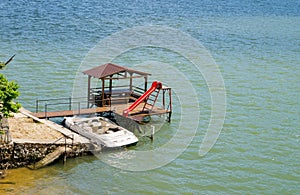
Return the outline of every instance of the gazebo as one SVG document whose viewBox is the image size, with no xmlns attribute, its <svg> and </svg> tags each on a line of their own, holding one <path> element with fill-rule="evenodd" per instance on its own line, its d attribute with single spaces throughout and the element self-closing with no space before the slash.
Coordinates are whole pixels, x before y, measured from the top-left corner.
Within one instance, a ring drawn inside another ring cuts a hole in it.
<svg viewBox="0 0 300 195">
<path fill-rule="evenodd" d="M 148 116 L 168 114 L 168 121 L 170 122 L 172 111 L 172 91 L 170 87 L 164 85 L 158 81 L 153 81 L 151 86 L 148 88 L 147 84 L 148 82 L 148 78 L 151 74 L 139 71 L 129 68 L 110 63 L 105 64 L 82 72 L 88 76 L 87 103 L 87 108 L 81 108 L 80 103 L 82 102 L 79 102 L 78 110 L 71 110 L 71 104 L 74 103 L 71 98 L 68 98 L 69 110 L 64 110 L 52 112 L 47 111 L 47 104 L 45 104 L 45 112 L 34 113 L 39 118 L 44 118 L 68 116 L 80 115 L 89 114 L 94 114 L 96 113 L 104 115 L 108 113 L 114 113 L 116 117 L 127 118 L 140 122 L 145 122 L 146 119 L 151 117 Z M 92 82 L 92 78 L 96 78 L 96 83 Z M 37 102 L 37 111 L 38 109 L 38 100 Z M 48 105 L 54 105 L 52 102 Z M 49 100 L 41 100 L 44 101 L 51 101 Z"/>
<path fill-rule="evenodd" d="M 152 75 L 151 74 L 139 71 L 118 65 L 117 64 L 107 63 L 82 72 L 88 76 L 88 90 L 87 94 L 88 102 L 88 107 L 98 106 L 96 107 L 110 106 L 114 100 L 114 102 L 128 102 L 130 96 L 134 96 L 134 95 L 138 96 L 146 92 L 147 88 L 148 76 Z M 136 86 L 133 86 L 133 79 L 137 78 L 144 78 L 144 88 L 140 88 Z M 95 88 L 91 88 L 91 79 L 94 78 L 101 80 L 101 87 Z M 116 80 L 122 80 L 120 79 L 129 80 L 126 85 L 126 81 L 121 85 L 114 85 L 113 81 Z M 132 89 L 139 91 L 139 93 L 135 94 Z"/>
</svg>

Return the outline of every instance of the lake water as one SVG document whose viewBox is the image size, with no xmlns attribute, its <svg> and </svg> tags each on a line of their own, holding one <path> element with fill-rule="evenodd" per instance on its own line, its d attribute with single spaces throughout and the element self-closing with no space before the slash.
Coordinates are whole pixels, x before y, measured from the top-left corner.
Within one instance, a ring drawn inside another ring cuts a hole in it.
<svg viewBox="0 0 300 195">
<path fill-rule="evenodd" d="M 204 156 L 199 156 L 199 148 L 207 132 L 213 110 L 211 95 L 214 91 L 207 82 L 210 78 L 202 72 L 182 53 L 168 50 L 168 46 L 160 47 L 160 43 L 169 43 L 161 33 L 156 37 L 153 31 L 140 41 L 142 46 L 144 40 L 155 44 L 150 47 L 133 47 L 112 59 L 112 62 L 152 73 L 151 80 L 157 79 L 172 87 L 174 99 L 172 121 L 169 125 L 158 118 L 154 118 L 152 123 L 157 127 L 153 143 L 146 137 L 142 137 L 138 145 L 127 150 L 106 152 L 97 157 L 91 156 L 68 160 L 65 166 L 61 163 L 36 171 L 24 169 L 11 170 L 7 180 L 17 183 L 13 185 L 0 185 L 1 193 L 18 194 L 159 194 L 300 194 L 300 168 L 300 85 L 300 2 L 292 0 L 241 1 L 235 0 L 199 1 L 125 1 L 111 0 L 82 2 L 78 1 L 14 1 L 2 0 L 0 18 L 1 23 L 0 36 L 1 49 L 0 54 L 1 61 L 8 59 L 11 55 L 16 54 L 12 63 L 2 72 L 11 80 L 15 80 L 20 86 L 21 95 L 19 100 L 25 108 L 35 111 L 35 99 L 68 97 L 86 92 L 76 85 L 82 69 L 102 64 L 108 56 L 97 56 L 97 46 L 113 47 L 106 55 L 120 49 L 115 45 L 126 46 L 131 44 L 130 40 L 141 35 L 140 27 L 147 29 L 173 29 L 177 33 L 171 46 L 181 49 L 187 45 L 179 40 L 182 35 L 196 40 L 209 52 L 216 63 L 222 77 L 216 78 L 224 81 L 226 96 L 226 117 L 219 136 L 212 149 Z M 165 149 L 136 163 L 126 164 L 131 154 L 146 151 L 159 151 Z M 128 29 L 134 29 L 135 35 L 118 39 L 116 44 L 104 45 L 103 40 L 123 34 Z M 184 52 L 193 57 L 204 56 L 197 53 L 193 43 Z M 181 135 L 176 144 L 167 146 L 177 135 Z M 163 31 L 167 35 L 175 35 L 170 32 Z"/>
</svg>

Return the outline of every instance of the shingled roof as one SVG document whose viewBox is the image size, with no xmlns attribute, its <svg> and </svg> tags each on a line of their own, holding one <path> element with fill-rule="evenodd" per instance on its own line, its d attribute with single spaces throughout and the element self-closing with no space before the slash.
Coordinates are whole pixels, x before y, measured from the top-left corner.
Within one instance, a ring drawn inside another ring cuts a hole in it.
<svg viewBox="0 0 300 195">
<path fill-rule="evenodd" d="M 151 75 L 151 74 L 135 70 L 129 68 L 114 64 L 110 63 L 106 63 L 108 64 L 101 65 L 85 71 L 83 71 L 83 73 L 96 78 L 100 78 L 99 79 L 114 75 L 115 74 L 116 74 L 124 72 L 135 73 L 141 75 Z"/>
</svg>

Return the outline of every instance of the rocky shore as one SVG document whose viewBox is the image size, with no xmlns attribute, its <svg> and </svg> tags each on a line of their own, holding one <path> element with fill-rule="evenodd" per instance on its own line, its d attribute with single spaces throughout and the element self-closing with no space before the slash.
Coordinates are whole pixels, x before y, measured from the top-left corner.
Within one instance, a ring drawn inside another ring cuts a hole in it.
<svg viewBox="0 0 300 195">
<path fill-rule="evenodd" d="M 72 158 L 84 155 L 89 154 L 90 146 L 87 139 L 83 138 L 67 129 L 66 129 L 61 126 L 50 121 L 38 119 L 30 115 L 30 113 L 23 109 L 20 113 L 15 114 L 14 117 L 8 118 L 8 120 L 2 120 L 1 126 L 6 128 L 5 133 L 0 136 L 0 170 L 31 166 L 43 159 L 49 154 L 53 152 L 60 147 L 68 148 L 62 156 L 65 157 Z"/>
<path fill-rule="evenodd" d="M 88 148 L 86 144 L 78 144 L 74 145 L 66 144 L 68 145 L 60 144 L 49 144 L 27 143 L 12 143 L 6 144 L 4 143 L 0 145 L 0 157 L 1 161 L 0 165 L 0 169 L 7 169 L 23 167 L 33 165 L 44 158 L 49 154 L 54 151 L 60 146 L 73 149 L 69 152 L 66 152 L 66 157 L 72 157 L 72 158 L 88 154 Z"/>
</svg>

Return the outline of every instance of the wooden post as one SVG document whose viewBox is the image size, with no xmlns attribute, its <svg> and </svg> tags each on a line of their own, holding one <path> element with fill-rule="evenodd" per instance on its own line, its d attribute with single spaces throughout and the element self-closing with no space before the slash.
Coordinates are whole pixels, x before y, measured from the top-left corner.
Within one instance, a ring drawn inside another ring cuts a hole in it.
<svg viewBox="0 0 300 195">
<path fill-rule="evenodd" d="M 65 165 L 66 164 L 67 156 L 67 149 L 66 136 L 64 136 L 65 141 L 65 145 L 64 158 L 63 164 Z"/>
<path fill-rule="evenodd" d="M 114 76 L 110 76 L 109 87 L 109 91 L 111 95 L 112 92 L 112 77 Z"/>
<path fill-rule="evenodd" d="M 170 87 L 169 91 L 170 105 L 170 110 L 172 113 L 172 94 L 171 89 Z"/>
<path fill-rule="evenodd" d="M 72 102 L 72 97 L 70 95 L 69 100 L 69 110 L 73 109 L 72 108 L 72 104 L 71 106 Z"/>
<path fill-rule="evenodd" d="M 145 81 L 144 92 L 148 91 L 147 90 L 147 76 L 144 77 Z"/>
<path fill-rule="evenodd" d="M 170 103 L 169 101 L 170 106 L 169 104 L 170 109 L 168 122 L 170 123 L 171 122 L 172 108 L 172 95 L 171 88 L 169 88 L 169 95 Z"/>
<path fill-rule="evenodd" d="M 37 98 L 36 103 L 36 114 L 39 110 L 39 100 Z"/>
<path fill-rule="evenodd" d="M 102 93 L 101 97 L 102 95 L 101 100 L 101 107 L 105 106 L 104 105 L 104 101 L 105 87 L 105 79 L 103 78 L 101 78 L 102 82 Z"/>
<path fill-rule="evenodd" d="M 113 78 L 112 80 L 113 76 L 113 75 L 110 76 L 109 87 L 109 95 L 104 98 L 106 99 L 105 102 L 108 106 L 111 106 L 112 102 L 112 94 L 113 82 Z"/>
<path fill-rule="evenodd" d="M 151 125 L 151 134 L 150 137 L 152 143 L 154 139 L 155 127 L 156 126 Z"/>
<path fill-rule="evenodd" d="M 165 109 L 165 94 L 166 90 L 163 89 L 163 109 Z"/>
<path fill-rule="evenodd" d="M 133 73 L 130 73 L 130 80 L 129 91 L 132 91 L 132 77 Z"/>
<path fill-rule="evenodd" d="M 87 94 L 88 92 L 87 97 L 87 108 L 91 107 L 90 106 L 90 97 L 91 93 L 90 95 L 91 91 L 90 92 L 91 88 L 91 76 L 88 76 L 88 90 Z"/>
</svg>

